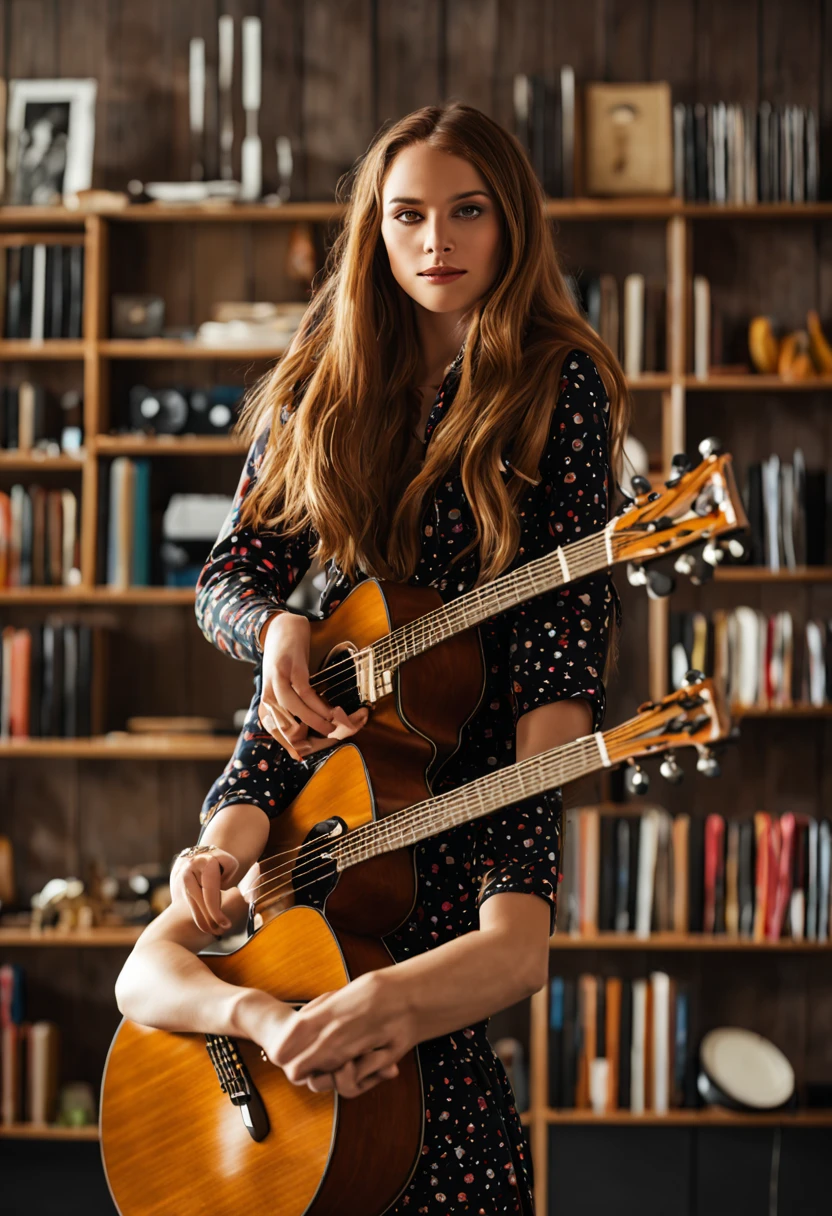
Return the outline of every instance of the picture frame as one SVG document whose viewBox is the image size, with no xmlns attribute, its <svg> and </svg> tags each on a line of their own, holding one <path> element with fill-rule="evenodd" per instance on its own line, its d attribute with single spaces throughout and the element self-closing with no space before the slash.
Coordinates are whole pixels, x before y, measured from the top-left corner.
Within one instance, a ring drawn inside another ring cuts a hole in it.
<svg viewBox="0 0 832 1216">
<path fill-rule="evenodd" d="M 584 102 L 585 132 L 585 176 L 587 196 L 622 196 L 671 195 L 673 191 L 673 153 L 671 88 L 666 81 L 645 83 L 593 83 L 585 85 Z"/>
<path fill-rule="evenodd" d="M 57 205 L 67 196 L 79 190 L 91 188 L 92 180 L 97 84 L 96 79 L 65 79 L 61 80 L 12 80 L 8 83 L 6 133 L 6 187 L 3 197 L 5 202 L 18 205 Z"/>
</svg>

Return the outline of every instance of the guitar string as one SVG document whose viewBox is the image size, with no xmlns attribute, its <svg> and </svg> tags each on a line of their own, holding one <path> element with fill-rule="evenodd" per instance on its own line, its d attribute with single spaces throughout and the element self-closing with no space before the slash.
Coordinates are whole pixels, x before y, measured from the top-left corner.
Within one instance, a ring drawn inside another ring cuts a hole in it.
<svg viewBox="0 0 832 1216">
<path fill-rule="evenodd" d="M 614 746 L 645 735 L 653 726 L 650 715 L 656 716 L 655 726 L 665 725 L 668 719 L 678 716 L 672 705 L 661 703 L 652 709 L 646 710 L 631 720 L 604 733 L 602 738 Z M 278 862 L 278 864 L 269 866 L 260 882 L 249 890 L 254 891 L 283 872 L 289 872 L 294 868 L 303 845 L 296 845 L 289 849 L 279 851 L 263 858 L 261 862 Z M 359 825 L 350 831 L 349 838 L 354 841 L 359 834 L 376 830 L 382 825 L 395 823 L 401 818 L 409 815 L 419 806 L 435 806 L 435 797 L 394 812 L 382 820 L 374 820 Z M 308 860 L 321 851 L 330 848 L 331 840 L 343 840 L 347 838 L 327 833 L 315 847 L 307 849 L 303 861 Z M 495 774 L 486 774 L 454 791 L 436 797 L 448 798 L 450 794 L 468 791 L 480 781 L 494 780 Z M 547 753 L 541 753 L 498 772 L 504 774 L 514 772 L 522 765 L 532 765 Z M 553 749 L 562 755 L 566 753 L 560 749 Z M 563 748 L 569 748 L 575 745 L 574 741 Z M 291 858 L 282 863 L 280 858 Z M 695 695 L 694 689 L 686 695 Z"/>
<path fill-rule="evenodd" d="M 373 842 L 374 850 L 370 857 L 401 848 L 430 836 L 446 827 L 456 826 L 456 821 L 445 825 L 436 816 L 426 815 L 416 820 L 409 826 L 420 833 L 413 841 L 398 839 L 389 833 L 382 834 Z M 282 891 L 292 889 L 297 893 L 315 884 L 316 880 L 310 875 L 319 874 L 328 869 L 328 865 L 319 865 L 302 872 L 304 882 L 297 886 L 283 876 L 279 879 L 272 878 L 269 883 L 265 883 L 253 903 L 255 910 L 267 895 L 275 897 Z M 587 768 L 586 763 L 576 762 L 551 775 L 550 781 L 555 785 L 572 780 L 602 764 L 599 757 L 597 763 Z M 505 803 L 483 804 L 472 802 L 462 803 L 452 809 L 461 810 L 476 806 L 476 812 L 457 822 L 467 822 L 485 816 Z M 331 849 L 337 860 L 342 851 L 337 844 L 354 843 L 352 832 L 349 836 L 341 838 Z M 370 858 L 358 857 L 349 861 L 348 866 Z M 450 807 L 442 807 L 442 811 L 452 812 Z"/>
<path fill-rule="evenodd" d="M 333 843 L 350 842 L 350 847 L 362 847 L 363 842 L 383 838 L 406 826 L 420 828 L 432 822 L 449 809 L 477 796 L 481 791 L 474 788 L 479 780 L 494 782 L 490 787 L 493 791 L 518 778 L 519 764 L 499 771 L 501 780 L 496 781 L 497 773 L 491 774 L 435 798 L 429 798 L 393 813 L 381 820 L 374 820 L 359 825 L 345 835 L 337 836 L 330 834 L 328 840 L 289 862 L 268 869 L 263 877 L 248 890 L 252 894 L 287 876 L 299 865 L 303 866 L 308 860 L 313 860 L 324 850 L 332 851 Z M 574 742 L 556 750 L 558 762 L 569 764 L 572 759 L 571 752 L 577 747 Z M 544 766 L 528 762 L 541 762 L 541 754 L 521 763 L 528 766 L 528 772 Z M 303 846 L 288 851 L 299 853 Z M 583 741 L 578 749 L 582 752 L 586 745 Z"/>
<path fill-rule="evenodd" d="M 338 838 L 331 852 L 337 855 L 344 852 L 338 845 L 345 845 L 350 857 L 347 867 L 383 853 L 405 847 L 450 826 L 480 818 L 509 803 L 517 796 L 517 791 L 510 791 L 505 801 L 499 801 L 508 792 L 501 788 L 508 778 L 516 783 L 519 765 L 500 770 L 500 781 L 495 783 L 496 774 L 490 774 L 442 797 L 442 806 L 419 804 L 395 813 L 384 820 L 362 825 L 347 836 Z M 603 766 L 599 749 L 597 753 L 593 736 L 553 750 L 556 754 L 541 762 L 542 756 L 531 757 L 520 765 L 539 769 L 537 775 L 547 783 L 530 793 L 518 792 L 521 797 L 532 797 L 543 790 L 560 785 Z M 292 881 L 276 880 L 273 874 L 270 878 L 251 890 L 263 889 L 254 901 L 254 909 L 267 895 L 274 896 L 292 887 L 296 893 L 316 884 L 314 878 L 295 887 Z M 467 812 L 473 803 L 472 790 L 480 782 L 490 782 L 486 795 L 499 793 L 499 799 L 486 807 L 481 797 L 475 814 L 456 819 L 461 811 Z M 619 733 L 626 742 L 644 732 L 636 718 L 607 733 L 604 738 L 615 746 Z M 369 830 L 377 838 L 370 843 L 374 850 L 365 857 L 353 849 L 356 837 Z M 441 823 L 440 810 L 454 817 L 448 825 Z M 326 870 L 328 866 L 318 866 L 305 872 L 303 877 Z M 574 751 L 577 745 L 579 752 L 564 759 L 564 751 Z M 402 821 L 398 834 L 392 831 L 397 825 L 397 820 Z M 407 840 L 402 833 L 401 827 L 409 829 Z M 412 815 L 422 805 L 425 811 Z M 421 833 L 410 839 L 414 830 Z"/>
<path fill-rule="evenodd" d="M 488 774 L 436 799 L 429 799 L 377 820 L 360 825 L 345 836 L 336 837 L 331 834 L 302 857 L 298 858 L 303 846 L 269 856 L 268 861 L 294 852 L 295 858 L 290 862 L 270 867 L 260 881 L 248 890 L 250 895 L 262 890 L 294 871 L 297 862 L 302 866 L 324 850 L 335 851 L 333 844 L 347 843 L 350 850 L 356 845 L 361 849 L 363 837 L 370 836 L 375 839 L 389 841 L 404 828 L 421 828 L 437 821 L 446 810 L 452 813 L 472 802 L 473 798 L 497 789 L 526 775 L 521 770 L 528 765 L 528 772 L 542 773 L 562 762 L 570 770 L 574 760 L 572 753 L 577 747 L 579 755 L 588 747 L 598 746 L 595 735 L 557 749 L 546 759 L 546 752 L 499 771 L 500 776 Z M 660 705 L 659 712 L 647 711 L 635 719 L 604 734 L 603 739 L 614 747 L 646 733 L 645 719 L 656 716 L 658 726 L 666 724 L 666 718 L 678 716 Z"/>
<path fill-rule="evenodd" d="M 384 652 L 385 643 L 395 659 L 395 646 L 414 644 L 418 635 L 416 631 L 421 630 L 424 636 L 430 639 L 430 627 L 440 617 L 450 614 L 464 617 L 469 607 L 478 607 L 487 602 L 489 595 L 499 596 L 514 589 L 523 579 L 535 580 L 530 571 L 545 576 L 551 566 L 560 566 L 560 558 L 555 551 L 495 580 L 486 586 L 467 593 L 398 628 L 371 645 Z M 570 570 L 576 557 L 583 566 L 589 549 L 602 547 L 606 553 L 606 532 L 601 531 L 567 546 L 563 551 Z M 311 683 L 325 683 L 325 677 L 340 666 L 349 665 L 353 659 L 347 658 L 334 665 L 325 672 L 316 674 Z M 535 594 L 544 594 L 545 588 Z"/>
<path fill-rule="evenodd" d="M 438 640 L 431 637 L 429 621 L 443 615 L 448 616 L 460 615 L 456 606 L 462 603 L 464 596 L 459 600 L 453 601 L 382 638 L 369 648 L 376 650 L 374 666 L 382 670 L 391 670 L 400 665 L 405 659 L 432 647 Z M 325 686 L 330 683 L 333 674 L 345 668 L 345 677 L 330 686 L 326 692 L 329 698 L 356 683 L 355 671 L 355 656 L 351 655 L 310 678 L 312 688 Z M 584 577 L 605 567 L 587 553 L 577 562 L 571 562 L 569 583 L 578 581 Z M 550 567 L 557 569 L 560 563 L 556 553 L 545 558 L 547 570 L 540 569 L 536 576 L 545 577 Z M 499 588 L 495 582 L 487 590 L 487 594 L 478 601 L 483 607 L 487 602 L 489 595 L 496 595 L 498 599 L 507 588 Z M 562 580 L 552 586 L 535 591 L 525 598 L 535 598 L 549 590 L 558 589 L 569 584 Z M 447 622 L 454 632 L 469 628 L 480 621 L 465 624 L 463 619 L 457 624 L 451 620 Z M 497 615 L 513 605 L 509 604 L 502 608 L 495 607 L 479 620 L 487 619 L 488 615 Z M 417 626 L 422 630 L 421 634 L 408 636 L 406 632 L 411 626 Z M 412 652 L 410 656 L 398 654 L 399 643 Z M 603 539 L 603 534 L 595 534 L 587 540 L 596 542 Z M 572 551 L 577 546 L 570 546 L 568 551 Z M 602 547 L 597 544 L 587 548 Z"/>
</svg>

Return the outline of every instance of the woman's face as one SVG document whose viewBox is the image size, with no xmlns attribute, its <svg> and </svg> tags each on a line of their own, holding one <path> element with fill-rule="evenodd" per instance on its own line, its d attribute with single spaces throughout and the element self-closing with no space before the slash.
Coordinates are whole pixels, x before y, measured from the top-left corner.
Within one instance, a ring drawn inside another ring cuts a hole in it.
<svg viewBox="0 0 832 1216">
<path fill-rule="evenodd" d="M 383 213 L 381 230 L 393 275 L 400 286 L 417 304 L 434 313 L 465 313 L 490 289 L 498 273 L 501 251 L 501 228 L 496 204 L 483 178 L 469 161 L 421 144 L 403 149 L 389 167 L 383 188 Z M 438 265 L 464 272 L 456 275 L 431 278 L 422 273 Z"/>
</svg>

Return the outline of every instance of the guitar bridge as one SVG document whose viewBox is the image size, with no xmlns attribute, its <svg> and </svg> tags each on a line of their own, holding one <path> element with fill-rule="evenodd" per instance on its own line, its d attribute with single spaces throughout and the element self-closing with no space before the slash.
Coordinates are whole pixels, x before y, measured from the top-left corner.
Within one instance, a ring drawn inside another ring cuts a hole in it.
<svg viewBox="0 0 832 1216">
<path fill-rule="evenodd" d="M 235 1040 L 227 1036 L 215 1035 L 206 1035 L 206 1048 L 217 1075 L 222 1092 L 226 1094 L 233 1105 L 239 1108 L 244 1125 L 253 1139 L 258 1142 L 263 1140 L 270 1130 L 270 1124 L 265 1107 L 242 1058 Z"/>
</svg>

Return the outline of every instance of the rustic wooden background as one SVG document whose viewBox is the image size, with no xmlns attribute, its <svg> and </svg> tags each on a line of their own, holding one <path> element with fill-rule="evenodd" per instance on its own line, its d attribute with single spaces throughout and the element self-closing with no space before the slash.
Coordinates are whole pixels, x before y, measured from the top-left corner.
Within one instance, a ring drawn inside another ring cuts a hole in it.
<svg viewBox="0 0 832 1216">
<path fill-rule="evenodd" d="M 216 20 L 221 13 L 262 16 L 264 187 L 275 188 L 274 138 L 288 134 L 296 150 L 295 199 L 326 199 L 381 125 L 421 105 L 456 97 L 478 106 L 510 127 L 512 75 L 574 65 L 579 82 L 669 79 L 675 101 L 793 102 L 816 106 L 821 124 L 822 196 L 832 198 L 832 0 L 399 0 L 168 2 L 164 0 L 0 0 L 0 75 L 12 78 L 95 76 L 99 82 L 93 185 L 122 190 L 130 179 L 178 179 L 188 172 L 187 40 L 203 35 L 209 72 L 207 174 L 216 175 Z M 4 761 L 0 778 L 0 829 L 14 836 L 25 897 L 55 874 L 81 871 L 89 861 L 163 860 L 196 837 L 198 805 L 220 766 L 212 763 L 40 761 Z M 587 1210 L 587 1163 L 601 1154 L 621 1169 L 593 1173 L 593 1198 L 622 1212 L 743 1213 L 764 1200 L 770 1132 L 637 1131 L 556 1128 L 550 1194 L 558 1214 Z M 589 968 L 631 975 L 661 966 L 694 984 L 703 1023 L 737 1019 L 771 1035 L 793 1057 L 800 1081 L 832 1081 L 832 982 L 823 957 L 645 956 L 553 956 L 565 974 Z M 715 301 L 726 317 L 726 336 L 735 355 L 750 314 L 763 311 L 796 328 L 812 305 L 832 318 L 832 276 L 828 228 L 820 224 L 702 223 L 696 225 L 693 268 L 712 277 Z M 248 701 L 251 669 L 218 656 L 199 635 L 189 608 L 114 609 L 121 648 L 108 676 L 110 725 L 121 726 L 127 713 L 228 712 Z M 209 299 L 293 297 L 295 290 L 264 272 L 267 238 L 250 230 L 189 233 L 173 261 L 182 232 L 161 224 L 148 233 L 129 225 L 113 240 L 112 276 L 117 289 L 163 291 L 176 324 L 203 320 Z M 672 796 L 657 780 L 652 793 L 672 809 L 749 814 L 759 808 L 828 813 L 830 728 L 822 723 L 749 723 L 717 786 L 692 782 Z M 65 1073 L 97 1082 L 117 1015 L 111 995 L 119 951 L 8 951 L 29 972 L 32 1017 L 57 1017 L 65 1028 Z M 690 449 L 706 434 L 719 433 L 741 466 L 776 449 L 785 458 L 799 442 L 816 465 L 832 458 L 828 400 L 818 395 L 690 394 L 687 408 Z M 554 229 L 566 266 L 664 273 L 664 230 L 660 224 L 563 224 Z M 647 609 L 643 595 L 624 589 L 625 623 L 618 674 L 611 690 L 609 722 L 631 712 L 647 693 Z M 729 606 L 743 602 L 832 617 L 832 593 L 826 588 L 722 586 L 678 593 L 674 608 Z M 808 1132 L 784 1144 L 782 1213 L 827 1210 L 801 1204 L 798 1165 L 810 1195 L 829 1185 L 830 1171 L 819 1135 Z M 93 1154 L 74 1145 L 72 1161 L 89 1160 L 81 1191 L 62 1195 L 62 1212 L 108 1212 Z M 660 449 L 658 395 L 638 394 L 635 430 L 656 454 Z M 237 456 L 187 474 L 205 487 L 231 492 L 240 467 Z M 751 1181 L 740 1195 L 718 1181 L 738 1159 Z M 78 368 L 40 365 L 37 374 L 70 386 Z M 0 1163 L 24 1165 L 34 1158 L 0 1140 Z M 237 39 L 235 167 L 242 132 Z M 35 1174 L 10 1171 L 24 1195 L 35 1195 Z M 23 611 L 0 604 L 0 623 L 24 623 Z M 278 268 L 285 234 L 275 230 L 270 255 Z M 135 369 L 165 383 L 178 368 Z M 648 1172 L 651 1186 L 639 1185 L 626 1170 Z M 207 371 L 194 365 L 186 370 L 194 380 Z M 61 1169 L 75 1169 L 62 1149 Z"/>
</svg>

